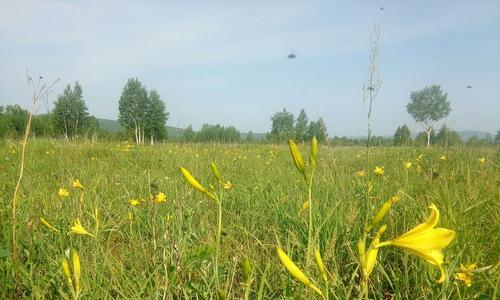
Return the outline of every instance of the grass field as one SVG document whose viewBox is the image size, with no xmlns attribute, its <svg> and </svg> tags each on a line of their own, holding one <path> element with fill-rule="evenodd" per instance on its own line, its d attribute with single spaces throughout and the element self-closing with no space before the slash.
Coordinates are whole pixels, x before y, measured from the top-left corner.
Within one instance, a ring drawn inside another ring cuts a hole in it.
<svg viewBox="0 0 500 300">
<path fill-rule="evenodd" d="M 280 246 L 316 285 L 332 299 L 358 298 L 361 275 L 357 246 L 366 226 L 383 203 L 395 195 L 399 197 L 381 223 L 388 226 L 381 240 L 388 240 L 401 234 L 427 219 L 432 202 L 440 211 L 438 227 L 454 230 L 457 237 L 444 249 L 447 280 L 440 285 L 438 269 L 421 258 L 394 247 L 380 248 L 377 262 L 369 280 L 369 297 L 373 299 L 495 299 L 499 283 L 500 154 L 497 148 L 461 149 L 372 148 L 367 161 L 365 148 L 341 148 L 320 146 L 317 167 L 312 184 L 313 244 L 319 249 L 328 273 L 328 289 L 312 257 L 307 258 L 309 209 L 301 210 L 308 197 L 308 186 L 294 165 L 288 146 L 255 145 L 169 144 L 152 147 L 105 143 L 65 143 L 47 140 L 34 140 L 28 145 L 25 172 L 17 205 L 18 261 L 12 264 L 12 226 L 11 203 L 18 172 L 21 146 L 19 142 L 0 141 L 0 298 L 28 297 L 38 299 L 75 298 L 61 268 L 63 258 L 76 249 L 81 263 L 81 299 L 208 299 L 217 297 L 217 285 L 230 299 L 315 299 L 319 295 L 293 278 L 278 259 L 276 244 Z M 189 186 L 179 172 L 179 166 L 185 167 L 206 189 L 211 183 L 222 199 L 221 249 L 218 261 L 218 277 L 214 273 L 214 259 L 217 254 L 217 203 Z M 461 264 L 476 264 L 476 269 L 465 277 L 471 279 L 471 286 L 456 278 Z M 232 187 L 219 185 L 211 170 L 211 162 L 216 162 L 224 183 L 230 181 Z M 77 217 L 89 234 L 68 234 Z M 305 161 L 309 156 L 309 145 L 299 145 Z M 376 175 L 373 171 L 378 166 L 384 168 L 384 175 Z M 69 196 L 57 195 L 60 188 L 67 189 Z M 158 202 L 156 197 L 162 191 L 167 200 Z M 247 265 L 244 275 L 242 264 L 246 260 L 250 262 L 250 273 Z M 83 189 L 71 185 L 77 179 L 81 182 Z M 53 228 L 41 223 L 40 218 L 46 220 Z M 365 176 L 358 176 L 360 170 L 365 170 Z M 406 161 L 413 164 L 405 169 Z"/>
</svg>

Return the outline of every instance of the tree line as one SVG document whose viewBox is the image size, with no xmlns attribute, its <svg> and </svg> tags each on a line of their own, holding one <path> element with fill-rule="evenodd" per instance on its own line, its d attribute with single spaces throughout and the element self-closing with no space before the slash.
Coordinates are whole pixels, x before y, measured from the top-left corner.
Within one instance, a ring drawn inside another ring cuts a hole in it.
<svg viewBox="0 0 500 300">
<path fill-rule="evenodd" d="M 83 138 L 117 139 L 119 140 L 132 139 L 138 144 L 143 144 L 147 139 L 151 144 L 168 139 L 166 123 L 169 116 L 165 105 L 156 89 L 149 90 L 136 78 L 130 78 L 125 85 L 118 102 L 118 121 L 125 130 L 117 134 L 113 134 L 99 127 L 99 120 L 89 114 L 83 94 L 83 90 L 78 81 L 72 87 L 69 83 L 54 103 L 53 109 L 45 114 L 33 116 L 31 135 L 35 137 L 62 138 L 68 141 Z M 372 136 L 373 146 L 394 145 L 426 145 L 453 146 L 457 145 L 486 146 L 500 143 L 500 129 L 494 138 L 489 136 L 482 138 L 474 136 L 464 141 L 457 132 L 449 128 L 444 123 L 438 133 L 434 129 L 435 124 L 450 113 L 451 109 L 447 96 L 438 85 L 432 85 L 410 94 L 410 101 L 406 107 L 408 112 L 417 123 L 423 123 L 425 131 L 418 133 L 414 139 L 406 123 L 397 128 L 392 138 Z M 290 139 L 300 142 L 308 142 L 314 135 L 322 144 L 328 140 L 334 145 L 366 145 L 366 138 L 328 137 L 326 126 L 322 118 L 311 122 L 303 108 L 296 117 L 284 108 L 271 116 L 271 131 L 259 142 L 284 143 Z M 197 133 L 190 124 L 179 137 L 170 139 L 184 142 L 251 143 L 256 141 L 251 131 L 246 134 L 246 138 L 242 139 L 241 133 L 233 126 L 204 124 Z M 0 137 L 15 138 L 22 136 L 30 113 L 17 105 L 0 106 Z"/>
</svg>

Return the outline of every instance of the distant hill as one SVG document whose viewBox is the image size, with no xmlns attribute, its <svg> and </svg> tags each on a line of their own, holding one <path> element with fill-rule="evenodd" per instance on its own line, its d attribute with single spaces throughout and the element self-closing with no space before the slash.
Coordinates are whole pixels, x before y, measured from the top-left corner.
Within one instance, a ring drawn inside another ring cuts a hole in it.
<svg viewBox="0 0 500 300">
<path fill-rule="evenodd" d="M 117 133 L 124 130 L 117 120 L 101 119 L 97 118 L 100 128 L 101 128 L 112 133 Z M 184 129 L 182 128 L 167 126 L 167 130 L 169 138 L 177 138 L 182 136 Z M 265 139 L 266 134 L 262 133 L 253 133 L 254 141 L 260 141 Z M 241 139 L 245 139 L 248 133 L 241 133 Z"/>
</svg>

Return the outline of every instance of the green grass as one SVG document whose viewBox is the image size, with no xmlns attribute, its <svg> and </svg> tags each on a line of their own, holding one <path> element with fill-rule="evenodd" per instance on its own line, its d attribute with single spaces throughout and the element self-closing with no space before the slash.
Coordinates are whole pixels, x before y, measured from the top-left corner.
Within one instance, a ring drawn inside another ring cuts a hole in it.
<svg viewBox="0 0 500 300">
<path fill-rule="evenodd" d="M 61 262 L 67 248 L 78 250 L 82 266 L 82 299 L 157 299 L 166 295 L 167 299 L 207 299 L 216 297 L 213 263 L 217 225 L 217 204 L 191 188 L 178 172 L 178 166 L 184 166 L 206 187 L 217 182 L 210 169 L 210 162 L 216 162 L 223 178 L 232 182 L 233 188 L 223 192 L 222 249 L 219 261 L 219 280 L 231 299 L 244 298 L 245 290 L 241 264 L 248 257 L 253 267 L 249 299 L 286 299 L 315 298 L 315 294 L 290 277 L 278 259 L 274 248 L 278 243 L 312 280 L 321 286 L 321 277 L 314 265 L 306 267 L 308 213 L 298 214 L 307 196 L 307 186 L 294 166 L 287 146 L 247 145 L 170 144 L 159 146 L 135 146 L 127 152 L 124 144 L 96 143 L 65 143 L 48 140 L 33 140 L 28 146 L 26 167 L 18 205 L 18 262 L 13 266 L 10 254 L 12 247 L 11 201 L 19 169 L 20 143 L 0 141 L 0 298 L 27 297 L 37 299 L 52 299 L 71 296 L 61 270 Z M 333 148 L 321 147 L 312 192 L 315 243 L 319 245 L 325 265 L 332 276 L 330 299 L 358 298 L 360 277 L 356 245 L 363 232 L 367 216 L 373 216 L 384 201 L 398 193 L 400 198 L 383 221 L 389 227 L 381 240 L 387 240 L 400 234 L 425 220 L 430 203 L 435 203 L 442 214 L 437 226 L 455 230 L 458 236 L 445 251 L 445 268 L 449 275 L 445 284 L 436 283 L 439 272 L 425 261 L 392 247 L 380 249 L 378 262 L 370 278 L 370 297 L 379 299 L 490 299 L 495 297 L 498 289 L 500 252 L 499 233 L 500 178 L 498 149 L 447 149 L 445 161 L 439 159 L 446 151 L 442 149 L 376 148 L 370 150 L 370 166 L 366 168 L 366 150 L 362 148 Z M 477 263 L 479 268 L 493 266 L 475 274 L 470 288 L 453 278 L 460 263 Z M 94 208 L 100 211 L 98 237 L 66 234 L 77 216 L 88 231 L 95 233 Z M 148 196 L 162 191 L 168 196 L 166 202 L 153 205 Z M 79 179 L 85 187 L 83 194 L 70 185 L 73 179 Z M 61 231 L 58 235 L 38 220 L 41 216 Z M 369 204 L 365 206 L 367 179 L 373 183 Z M 56 195 L 59 187 L 70 190 L 69 197 L 61 199 Z M 374 166 L 384 166 L 384 176 L 373 175 Z M 129 199 L 146 199 L 137 207 L 130 206 Z M 403 168 L 405 160 L 414 163 L 410 171 Z M 366 169 L 367 177 L 357 177 L 356 171 Z M 301 146 L 302 155 L 307 158 L 308 146 Z M 13 273 L 19 274 L 16 292 Z M 478 163 L 481 156 L 486 158 L 485 164 Z"/>
</svg>

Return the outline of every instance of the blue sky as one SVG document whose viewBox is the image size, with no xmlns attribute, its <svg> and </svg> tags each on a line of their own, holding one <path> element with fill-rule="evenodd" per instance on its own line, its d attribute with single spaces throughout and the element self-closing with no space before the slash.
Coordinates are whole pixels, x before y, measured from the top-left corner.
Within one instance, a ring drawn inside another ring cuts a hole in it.
<svg viewBox="0 0 500 300">
<path fill-rule="evenodd" d="M 406 123 L 414 130 L 422 130 L 408 115 L 405 108 L 411 92 L 432 84 L 440 84 L 451 102 L 452 112 L 444 121 L 456 130 L 477 130 L 495 132 L 500 126 L 500 1 L 224 1 L 135 1 L 0 1 L 0 105 L 17 103 L 29 107 L 29 93 L 25 78 L 26 68 L 34 76 L 43 75 L 48 81 L 61 78 L 49 100 L 49 106 L 68 83 L 81 82 L 88 109 L 97 117 L 116 119 L 120 94 L 128 78 L 137 77 L 148 89 L 157 89 L 171 114 L 167 125 L 185 127 L 191 123 L 196 130 L 204 123 L 232 125 L 243 131 L 266 132 L 270 130 L 272 114 L 284 108 L 298 115 L 299 109 L 304 108 L 311 119 L 324 118 L 330 135 L 360 135 L 366 133 L 366 113 L 363 106 L 361 89 L 368 71 L 369 36 L 375 24 L 380 24 L 380 67 L 384 81 L 379 95 L 374 104 L 373 129 L 375 135 L 391 135 L 399 125 Z M 294 50 L 298 58 L 291 60 L 286 58 Z M 38 113 L 46 113 L 46 105 L 39 105 Z"/>
</svg>

